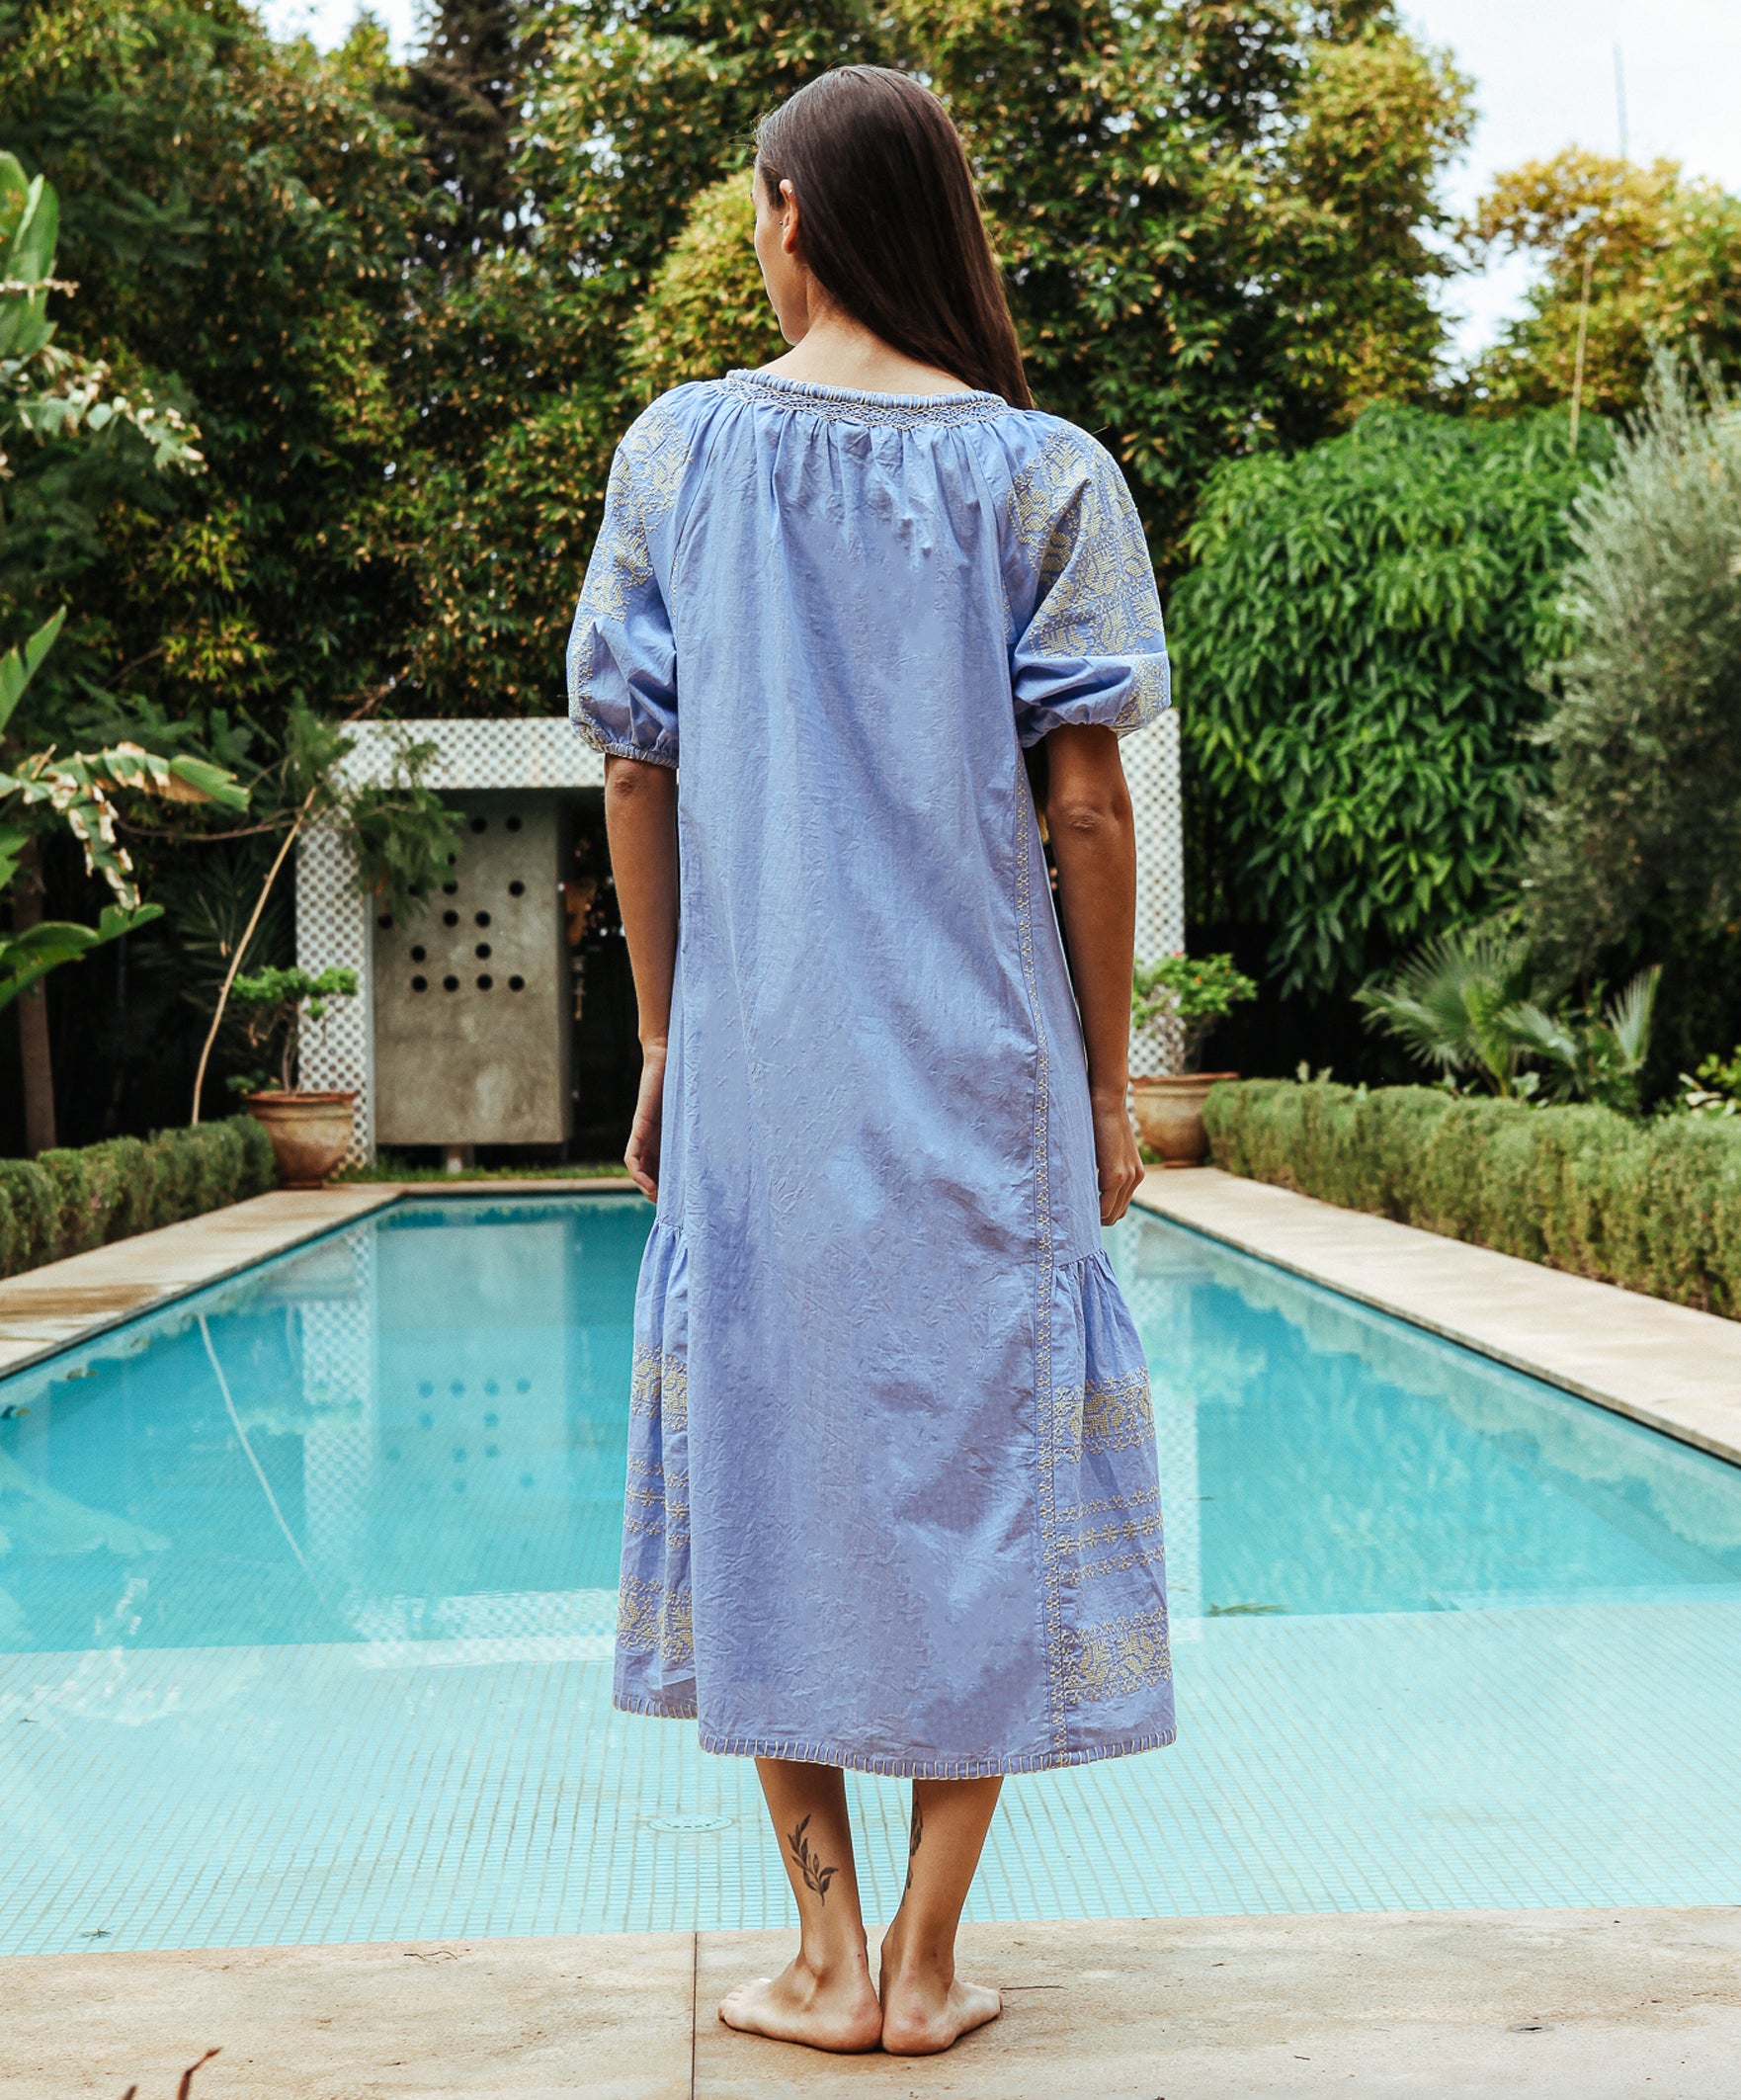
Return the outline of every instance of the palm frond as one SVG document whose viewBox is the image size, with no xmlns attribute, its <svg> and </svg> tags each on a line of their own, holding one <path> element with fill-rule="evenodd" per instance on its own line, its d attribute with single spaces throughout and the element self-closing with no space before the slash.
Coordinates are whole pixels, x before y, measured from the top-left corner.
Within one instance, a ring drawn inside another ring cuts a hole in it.
<svg viewBox="0 0 1741 2100">
<path fill-rule="evenodd" d="M 1662 971 L 1660 964 L 1639 971 L 1607 1006 L 1604 1017 L 1615 1038 L 1625 1072 L 1636 1072 L 1642 1065 L 1647 1054 L 1656 998 Z"/>
</svg>

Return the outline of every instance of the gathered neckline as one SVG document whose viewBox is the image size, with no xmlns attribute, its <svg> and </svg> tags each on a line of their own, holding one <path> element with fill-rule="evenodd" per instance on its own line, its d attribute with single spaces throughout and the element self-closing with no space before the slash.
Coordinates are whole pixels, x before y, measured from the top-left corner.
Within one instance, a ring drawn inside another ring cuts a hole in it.
<svg viewBox="0 0 1741 2100">
<path fill-rule="evenodd" d="M 864 424 L 893 424 L 901 427 L 985 421 L 1014 412 L 1002 396 L 970 388 L 935 394 L 877 392 L 833 386 L 765 372 L 738 369 L 729 372 L 717 382 L 726 389 L 774 405 Z"/>
</svg>

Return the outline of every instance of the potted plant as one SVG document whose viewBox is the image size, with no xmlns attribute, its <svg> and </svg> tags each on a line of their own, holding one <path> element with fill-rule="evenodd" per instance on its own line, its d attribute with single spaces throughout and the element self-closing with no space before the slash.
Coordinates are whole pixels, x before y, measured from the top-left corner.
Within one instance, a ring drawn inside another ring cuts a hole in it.
<svg viewBox="0 0 1741 2100">
<path fill-rule="evenodd" d="M 1191 959 L 1181 951 L 1153 965 L 1136 966 L 1132 991 L 1132 1026 L 1138 1032 L 1177 1031 L 1184 1070 L 1176 1074 L 1136 1077 L 1132 1082 L 1133 1109 L 1139 1134 L 1164 1167 L 1184 1167 L 1200 1165 L 1209 1149 L 1202 1112 L 1208 1089 L 1219 1080 L 1238 1077 L 1234 1072 L 1202 1072 L 1198 1068 L 1208 1034 L 1235 1004 L 1256 997 L 1256 982 L 1236 969 L 1229 954 Z"/>
<path fill-rule="evenodd" d="M 278 1050 L 277 1073 L 258 1070 L 230 1078 L 227 1085 L 242 1096 L 245 1108 L 267 1131 L 286 1187 L 319 1188 L 344 1156 L 352 1138 L 355 1090 L 307 1091 L 296 1086 L 304 1029 L 311 1024 L 323 1031 L 333 1001 L 357 994 L 357 972 L 332 966 L 316 975 L 302 969 L 267 967 L 252 975 L 236 975 L 229 995 L 242 1017 L 246 1039 L 257 1054 Z"/>
</svg>

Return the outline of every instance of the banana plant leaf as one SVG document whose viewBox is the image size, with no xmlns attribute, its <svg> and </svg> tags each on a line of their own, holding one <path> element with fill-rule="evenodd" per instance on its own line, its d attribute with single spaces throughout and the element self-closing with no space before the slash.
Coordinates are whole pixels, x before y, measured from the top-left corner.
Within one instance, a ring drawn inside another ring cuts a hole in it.
<svg viewBox="0 0 1741 2100">
<path fill-rule="evenodd" d="M 20 934 L 0 934 L 0 1012 L 54 968 L 83 959 L 88 953 L 163 915 L 161 905 L 143 904 L 127 909 L 113 905 L 105 908 L 95 929 L 72 922 L 43 921 Z"/>
</svg>

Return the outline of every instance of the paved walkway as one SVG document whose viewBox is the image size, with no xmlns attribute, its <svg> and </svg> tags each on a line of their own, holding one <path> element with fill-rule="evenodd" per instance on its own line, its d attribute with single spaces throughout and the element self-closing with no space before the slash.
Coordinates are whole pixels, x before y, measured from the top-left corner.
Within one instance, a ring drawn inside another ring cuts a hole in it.
<svg viewBox="0 0 1741 2100">
<path fill-rule="evenodd" d="M 1741 1465 L 1741 1324 L 1207 1168 L 1148 1173 L 1137 1202 L 1159 1214 Z"/>
<path fill-rule="evenodd" d="M 730 2034 L 714 2017 L 722 1989 L 783 1960 L 789 1942 L 779 1934 L 671 1935 L 22 1959 L 5 1965 L 2 2100 L 117 2100 L 136 2080 L 139 2100 L 172 2100 L 180 2073 L 209 2047 L 222 2050 L 193 2080 L 193 2100 L 773 2100 L 782 2095 L 950 2096 L 953 2100 L 1273 2100 L 1528 2096 L 1533 2100 L 1721 2100 L 1741 2090 L 1741 1910 L 1475 1912 L 971 1926 L 963 1932 L 964 1967 L 1006 1990 L 1006 2016 L 938 2059 L 833 2058 Z"/>
</svg>

